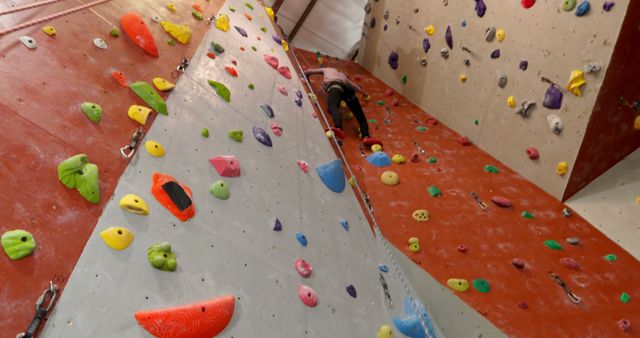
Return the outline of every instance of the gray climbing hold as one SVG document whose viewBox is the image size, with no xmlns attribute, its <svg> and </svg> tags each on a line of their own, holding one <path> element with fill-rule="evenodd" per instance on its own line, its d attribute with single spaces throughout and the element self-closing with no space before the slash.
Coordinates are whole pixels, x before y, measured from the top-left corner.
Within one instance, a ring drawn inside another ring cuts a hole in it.
<svg viewBox="0 0 640 338">
<path fill-rule="evenodd" d="M 508 82 L 508 77 L 504 74 L 499 74 L 498 77 L 497 83 L 500 88 L 505 88 Z"/>
<path fill-rule="evenodd" d="M 485 39 L 487 42 L 491 42 L 495 39 L 496 33 L 496 28 L 492 26 L 490 27 L 488 27 L 485 31 Z"/>
<path fill-rule="evenodd" d="M 522 102 L 520 107 L 516 110 L 516 114 L 520 115 L 525 118 L 528 118 L 535 107 L 536 104 L 534 100 L 528 101 L 526 100 Z"/>
<path fill-rule="evenodd" d="M 440 50 L 440 54 L 444 59 L 448 59 L 449 55 L 449 49 L 445 47 Z"/>
</svg>

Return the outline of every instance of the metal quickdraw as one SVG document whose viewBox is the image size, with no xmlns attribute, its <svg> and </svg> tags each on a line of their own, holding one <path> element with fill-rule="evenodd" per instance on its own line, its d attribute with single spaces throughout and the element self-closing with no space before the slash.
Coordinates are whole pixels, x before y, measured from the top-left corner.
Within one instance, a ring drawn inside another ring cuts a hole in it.
<svg viewBox="0 0 640 338">
<path fill-rule="evenodd" d="M 470 192 L 471 197 L 475 200 L 478 206 L 483 210 L 487 209 L 488 207 L 486 203 L 480 199 L 480 197 L 474 192 Z"/>
<path fill-rule="evenodd" d="M 143 138 L 144 134 L 144 129 L 140 126 L 133 134 L 131 143 L 120 148 L 121 155 L 125 158 L 127 159 L 131 158 L 134 154 L 137 146 L 141 139 Z"/>
<path fill-rule="evenodd" d="M 374 212 L 374 210 L 373 208 L 369 197 L 368 194 L 364 193 L 364 200 L 367 206 L 373 215 Z"/>
<path fill-rule="evenodd" d="M 567 295 L 570 300 L 575 304 L 579 304 L 581 302 L 581 298 L 574 294 L 566 284 L 561 278 L 560 276 L 553 272 L 552 271 L 549 275 L 557 284 L 561 286 Z"/>
<path fill-rule="evenodd" d="M 419 143 L 415 141 L 413 141 L 414 146 L 417 148 L 418 152 L 419 152 L 423 155 L 427 155 L 426 154 L 425 150 L 421 147 Z"/>
<path fill-rule="evenodd" d="M 212 15 L 212 16 L 208 18 L 205 22 L 205 25 L 211 25 L 215 22 L 216 18 L 215 15 Z"/>
<path fill-rule="evenodd" d="M 172 78 L 176 78 L 181 74 L 185 72 L 190 63 L 189 59 L 185 57 L 171 74 Z"/>
<path fill-rule="evenodd" d="M 385 297 L 385 302 L 388 308 L 393 309 L 393 304 L 391 298 L 390 292 L 389 292 L 387 283 L 382 273 L 379 273 L 379 280 L 383 289 L 383 290 Z"/>
<path fill-rule="evenodd" d="M 36 312 L 34 317 L 28 328 L 25 332 L 19 333 L 15 338 L 30 338 L 34 337 L 34 336 L 40 325 L 40 324 L 49 312 L 53 306 L 57 297 L 58 291 L 58 287 L 50 280 L 49 286 L 41 295 L 37 300 L 35 306 Z"/>
</svg>

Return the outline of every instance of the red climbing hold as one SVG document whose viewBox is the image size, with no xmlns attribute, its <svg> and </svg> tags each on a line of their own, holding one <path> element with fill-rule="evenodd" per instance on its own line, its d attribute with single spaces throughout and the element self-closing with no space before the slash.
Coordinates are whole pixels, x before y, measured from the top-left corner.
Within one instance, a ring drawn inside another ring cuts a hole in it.
<svg viewBox="0 0 640 338">
<path fill-rule="evenodd" d="M 141 16 L 136 13 L 131 12 L 125 14 L 120 18 L 120 22 L 124 30 L 131 39 L 141 48 L 147 53 L 155 57 L 159 57 L 158 50 L 152 34 Z"/>
<path fill-rule="evenodd" d="M 190 188 L 176 181 L 176 179 L 168 175 L 157 172 L 153 174 L 151 191 L 153 195 L 160 204 L 166 208 L 180 220 L 185 221 L 195 215 L 195 208 L 192 199 L 192 192 Z"/>
<path fill-rule="evenodd" d="M 124 73 L 120 71 L 113 71 L 111 74 L 114 79 L 116 79 L 120 85 L 124 87 L 128 87 L 129 86 Z"/>
<path fill-rule="evenodd" d="M 224 69 L 233 77 L 237 77 L 238 75 L 238 74 L 235 68 L 230 66 L 228 66 Z"/>
<path fill-rule="evenodd" d="M 235 66 L 237 66 L 237 60 L 233 59 L 232 58 L 231 63 Z"/>
<path fill-rule="evenodd" d="M 519 258 L 514 258 L 512 261 L 512 265 L 518 269 L 523 269 L 525 266 L 525 261 Z"/>
<path fill-rule="evenodd" d="M 458 143 L 459 143 L 464 146 L 466 146 L 471 145 L 471 141 L 465 136 L 460 136 L 458 139 Z"/>
<path fill-rule="evenodd" d="M 362 77 L 359 75 L 355 75 L 354 78 L 354 80 L 358 82 L 362 80 Z"/>
<path fill-rule="evenodd" d="M 397 106 L 399 105 L 399 101 L 395 98 L 393 98 L 391 102 L 392 106 Z"/>
<path fill-rule="evenodd" d="M 234 312 L 235 302 L 234 296 L 229 295 L 200 302 L 169 308 L 145 311 L 139 311 L 135 313 L 135 317 L 139 325 L 156 337 L 163 338 L 210 338 L 215 336 L 224 330 L 230 321 Z"/>
<path fill-rule="evenodd" d="M 532 7 L 535 3 L 535 0 L 521 0 L 521 4 L 523 8 L 527 9 Z"/>
<path fill-rule="evenodd" d="M 379 140 L 375 138 L 371 137 L 366 137 L 363 139 L 363 143 L 368 146 L 372 146 L 373 145 L 378 144 L 382 146 L 383 145 L 382 141 Z"/>
<path fill-rule="evenodd" d="M 387 88 L 385 92 L 385 95 L 388 96 L 393 96 L 394 93 L 392 89 L 391 88 Z"/>
<path fill-rule="evenodd" d="M 433 126 L 438 124 L 437 118 L 436 120 L 434 117 L 430 116 L 426 119 L 426 124 L 429 126 Z"/>
<path fill-rule="evenodd" d="M 420 154 L 418 152 L 414 152 L 411 156 L 410 161 L 414 163 L 416 163 L 420 161 L 420 156 L 419 158 Z"/>
<path fill-rule="evenodd" d="M 278 59 L 274 56 L 268 55 L 264 54 L 266 55 L 263 55 L 264 60 L 273 68 L 276 69 L 278 68 L 279 63 Z"/>
<path fill-rule="evenodd" d="M 526 149 L 527 156 L 532 160 L 535 160 L 539 158 L 539 153 L 537 149 L 533 147 L 530 147 Z"/>
<path fill-rule="evenodd" d="M 467 251 L 467 247 L 463 244 L 459 244 L 457 247 L 457 249 L 458 251 L 463 253 Z"/>
<path fill-rule="evenodd" d="M 291 79 L 291 73 L 290 69 L 286 66 L 281 66 L 277 68 L 277 70 L 281 75 L 287 79 Z"/>
<path fill-rule="evenodd" d="M 211 52 L 209 52 L 208 51 L 207 56 L 212 59 L 216 59 L 216 57 L 215 53 Z"/>
<path fill-rule="evenodd" d="M 512 206 L 512 204 L 510 200 L 504 197 L 500 196 L 493 196 L 491 199 L 492 202 L 497 205 L 504 208 L 507 208 Z"/>
</svg>

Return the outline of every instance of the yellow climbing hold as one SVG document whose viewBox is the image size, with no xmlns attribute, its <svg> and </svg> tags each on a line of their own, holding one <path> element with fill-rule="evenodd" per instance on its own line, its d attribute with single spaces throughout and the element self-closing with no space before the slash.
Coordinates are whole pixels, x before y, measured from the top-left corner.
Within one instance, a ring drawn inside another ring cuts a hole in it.
<svg viewBox="0 0 640 338">
<path fill-rule="evenodd" d="M 220 30 L 226 32 L 228 32 L 230 26 L 229 22 L 229 18 L 227 15 L 223 14 L 222 14 L 217 17 L 215 26 Z"/>
<path fill-rule="evenodd" d="M 379 329 L 377 333 L 377 338 L 393 338 L 393 331 L 390 325 L 382 325 Z"/>
<path fill-rule="evenodd" d="M 178 11 L 177 10 L 174 4 L 172 3 L 168 3 L 166 6 L 170 11 L 174 12 Z"/>
<path fill-rule="evenodd" d="M 393 171 L 386 171 L 382 173 L 381 178 L 382 183 L 386 185 L 393 186 L 398 184 L 399 182 L 399 177 L 397 173 Z"/>
<path fill-rule="evenodd" d="M 351 177 L 350 177 L 348 181 L 351 186 L 354 187 L 355 187 L 355 177 L 353 176 Z"/>
<path fill-rule="evenodd" d="M 331 139 L 335 135 L 334 131 L 329 129 L 329 130 L 326 131 L 325 134 L 327 137 L 327 138 Z"/>
<path fill-rule="evenodd" d="M 424 28 L 424 32 L 426 33 L 430 36 L 434 35 L 435 31 L 435 27 L 432 25 L 430 25 Z"/>
<path fill-rule="evenodd" d="M 340 107 L 342 108 L 346 108 L 347 106 L 346 102 L 345 101 L 341 101 L 340 103 Z"/>
<path fill-rule="evenodd" d="M 639 194 L 636 198 L 636 202 L 639 206 L 640 204 L 640 196 Z"/>
<path fill-rule="evenodd" d="M 176 40 L 183 44 L 187 44 L 190 40 L 192 36 L 192 32 L 188 26 L 184 25 L 175 24 L 168 21 L 161 21 L 160 23 L 164 30 Z"/>
<path fill-rule="evenodd" d="M 429 218 L 428 211 L 424 209 L 417 209 L 419 210 L 415 210 L 412 214 L 413 219 L 419 222 L 425 222 L 429 220 Z"/>
<path fill-rule="evenodd" d="M 634 129 L 636 130 L 640 130 L 640 115 L 639 115 L 635 118 L 634 125 Z"/>
<path fill-rule="evenodd" d="M 138 196 L 134 194 L 128 194 L 121 198 L 119 202 L 119 206 L 123 209 L 132 213 L 142 215 L 148 215 L 149 213 L 147 205 L 143 199 Z"/>
<path fill-rule="evenodd" d="M 265 10 L 267 14 L 271 20 L 274 20 L 275 16 L 275 14 L 272 8 L 270 7 L 265 7 Z"/>
<path fill-rule="evenodd" d="M 371 146 L 371 148 L 372 152 L 378 152 L 382 151 L 382 146 L 379 144 L 375 144 Z"/>
<path fill-rule="evenodd" d="M 515 96 L 509 96 L 507 100 L 507 103 L 510 108 L 514 108 L 516 105 L 516 101 L 514 97 Z"/>
<path fill-rule="evenodd" d="M 562 176 L 566 174 L 568 170 L 568 163 L 565 161 L 561 161 L 563 162 L 558 163 L 556 169 L 556 173 L 560 176 Z"/>
<path fill-rule="evenodd" d="M 289 51 L 289 47 L 288 43 L 284 40 L 281 40 L 281 44 L 283 48 L 286 51 L 284 52 L 288 52 Z"/>
<path fill-rule="evenodd" d="M 409 250 L 414 253 L 418 253 L 420 251 L 420 247 L 419 240 L 417 237 L 410 237 L 408 241 L 409 246 Z"/>
<path fill-rule="evenodd" d="M 42 31 L 49 36 L 52 36 L 56 34 L 56 30 L 53 26 L 47 25 L 42 28 Z"/>
<path fill-rule="evenodd" d="M 582 96 L 581 88 L 585 83 L 586 85 L 586 81 L 584 78 L 584 72 L 580 70 L 573 70 L 570 75 L 570 79 L 567 85 L 567 88 L 573 95 L 578 96 Z"/>
<path fill-rule="evenodd" d="M 131 105 L 128 111 L 128 116 L 132 119 L 143 125 L 146 123 L 148 117 L 152 111 L 151 109 L 143 106 L 137 105 Z"/>
<path fill-rule="evenodd" d="M 459 80 L 463 83 L 465 83 L 467 79 L 467 76 L 463 73 L 462 72 L 459 76 Z"/>
<path fill-rule="evenodd" d="M 165 79 L 161 77 L 157 77 L 152 79 L 152 81 L 156 88 L 161 91 L 169 91 L 175 88 L 175 84 L 172 83 Z"/>
<path fill-rule="evenodd" d="M 100 236 L 105 243 L 108 247 L 114 250 L 124 250 L 133 242 L 134 238 L 134 234 L 127 229 L 123 227 L 112 227 L 100 232 Z"/>
<path fill-rule="evenodd" d="M 503 42 L 505 38 L 505 33 L 504 29 L 498 29 L 496 32 L 496 38 L 498 42 Z"/>
<path fill-rule="evenodd" d="M 392 162 L 398 164 L 402 164 L 406 163 L 406 159 L 403 155 L 399 154 L 396 154 L 392 156 Z"/>
<path fill-rule="evenodd" d="M 345 119 L 353 119 L 354 117 L 354 116 L 353 112 L 349 111 L 347 112 L 343 115 L 344 120 Z M 638 129 L 640 129 L 639 127 Z"/>
<path fill-rule="evenodd" d="M 151 140 L 145 142 L 145 148 L 149 154 L 150 154 L 155 157 L 161 157 L 165 155 L 165 151 L 162 145 L 155 141 L 151 141 Z"/>
<path fill-rule="evenodd" d="M 464 292 L 468 290 L 470 286 L 468 281 L 465 279 L 461 279 L 451 278 L 447 280 L 447 285 L 452 289 L 459 292 Z"/>
</svg>

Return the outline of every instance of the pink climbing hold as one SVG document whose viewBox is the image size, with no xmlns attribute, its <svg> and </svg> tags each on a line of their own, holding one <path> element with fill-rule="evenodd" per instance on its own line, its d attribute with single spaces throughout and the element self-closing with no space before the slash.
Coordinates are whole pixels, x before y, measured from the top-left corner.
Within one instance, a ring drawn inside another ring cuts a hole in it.
<svg viewBox="0 0 640 338">
<path fill-rule="evenodd" d="M 391 88 L 387 88 L 385 92 L 385 95 L 388 96 L 393 96 L 394 93 L 392 89 Z"/>
<path fill-rule="evenodd" d="M 279 64 L 279 63 L 278 59 L 274 56 L 264 54 L 263 56 L 265 60 L 272 68 L 277 69 Z"/>
<path fill-rule="evenodd" d="M 237 66 L 237 60 L 233 59 L 232 58 L 231 63 L 236 66 Z"/>
<path fill-rule="evenodd" d="M 512 204 L 510 200 L 504 197 L 500 196 L 493 196 L 491 199 L 492 202 L 500 207 L 504 208 L 508 208 L 512 206 Z"/>
<path fill-rule="evenodd" d="M 518 269 L 523 269 L 525 266 L 525 261 L 522 259 L 518 258 L 514 258 L 512 261 L 512 265 Z"/>
<path fill-rule="evenodd" d="M 535 160 L 539 158 L 539 153 L 537 149 L 533 147 L 530 147 L 526 149 L 527 156 L 532 160 Z"/>
<path fill-rule="evenodd" d="M 393 107 L 394 106 L 398 106 L 399 105 L 399 101 L 395 98 L 393 98 L 391 103 Z"/>
<path fill-rule="evenodd" d="M 434 119 L 436 118 L 431 116 L 426 119 L 426 124 L 429 126 L 433 126 L 438 124 L 438 123 L 437 119 Z"/>
<path fill-rule="evenodd" d="M 460 136 L 458 139 L 458 143 L 459 143 L 464 146 L 466 146 L 471 145 L 471 141 L 465 136 Z"/>
<path fill-rule="evenodd" d="M 620 329 L 624 332 L 628 332 L 630 330 L 631 326 L 631 324 L 629 320 L 625 319 L 622 319 L 618 321 L 618 325 Z"/>
<path fill-rule="evenodd" d="M 306 261 L 302 259 L 297 259 L 295 262 L 295 268 L 296 270 L 302 277 L 307 278 L 311 275 L 313 270 L 311 264 Z"/>
<path fill-rule="evenodd" d="M 560 259 L 560 263 L 565 267 L 570 269 L 577 270 L 579 269 L 579 265 L 578 264 L 575 260 L 571 258 L 566 257 Z"/>
<path fill-rule="evenodd" d="M 237 157 L 233 156 L 217 156 L 208 160 L 220 176 L 227 177 L 235 177 L 240 176 L 241 172 L 240 165 Z"/>
<path fill-rule="evenodd" d="M 462 244 L 460 244 L 457 246 L 457 250 L 460 252 L 464 253 L 468 250 L 467 249 L 466 245 Z"/>
<path fill-rule="evenodd" d="M 277 68 L 277 70 L 281 75 L 287 79 L 291 79 L 291 73 L 290 69 L 286 66 L 281 66 Z"/>
<path fill-rule="evenodd" d="M 283 131 L 282 127 L 276 122 L 272 122 L 271 125 L 271 129 L 274 135 L 275 135 L 279 137 L 282 135 Z"/>
<path fill-rule="evenodd" d="M 410 161 L 414 163 L 416 163 L 420 161 L 420 157 L 418 156 L 421 155 L 417 152 L 414 152 L 411 156 L 411 157 Z"/>
<path fill-rule="evenodd" d="M 297 160 L 296 163 L 301 170 L 305 173 L 308 173 L 309 169 L 309 164 L 305 161 L 301 160 Z"/>
<path fill-rule="evenodd" d="M 288 92 L 286 88 L 282 85 L 278 85 L 277 88 L 277 89 L 282 95 L 287 96 L 288 96 Z"/>
<path fill-rule="evenodd" d="M 359 75 L 354 75 L 354 80 L 358 82 L 362 80 L 362 77 Z"/>
<path fill-rule="evenodd" d="M 528 9 L 532 7 L 535 3 L 535 0 L 521 0 L 521 4 L 523 8 Z"/>
<path fill-rule="evenodd" d="M 315 292 L 311 287 L 304 285 L 300 285 L 298 289 L 298 294 L 301 301 L 306 305 L 310 307 L 315 307 L 317 304 L 317 296 Z"/>
</svg>

